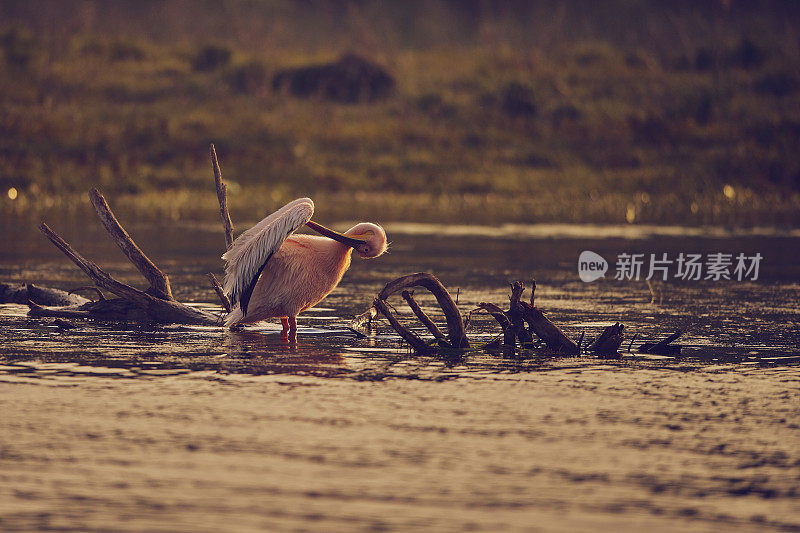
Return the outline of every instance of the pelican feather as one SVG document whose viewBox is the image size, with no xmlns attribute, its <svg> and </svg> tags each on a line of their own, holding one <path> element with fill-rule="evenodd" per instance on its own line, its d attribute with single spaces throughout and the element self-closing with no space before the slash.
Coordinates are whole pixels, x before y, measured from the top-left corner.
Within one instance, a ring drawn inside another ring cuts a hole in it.
<svg viewBox="0 0 800 533">
<path fill-rule="evenodd" d="M 224 291 L 230 300 L 233 306 L 240 305 L 242 315 L 246 316 L 249 299 L 261 273 L 272 256 L 289 236 L 311 219 L 314 211 L 314 204 L 310 198 L 300 198 L 289 203 L 268 216 L 236 238 L 231 247 L 222 257 L 226 262 L 224 285 Z"/>
</svg>

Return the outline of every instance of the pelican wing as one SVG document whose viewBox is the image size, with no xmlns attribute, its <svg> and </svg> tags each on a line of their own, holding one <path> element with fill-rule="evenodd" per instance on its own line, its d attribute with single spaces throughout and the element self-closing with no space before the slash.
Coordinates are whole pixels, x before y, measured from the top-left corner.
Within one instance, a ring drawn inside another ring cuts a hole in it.
<svg viewBox="0 0 800 533">
<path fill-rule="evenodd" d="M 234 307 L 239 302 L 243 316 L 246 315 L 251 294 L 261 273 L 272 256 L 292 233 L 311 219 L 315 205 L 310 198 L 300 198 L 289 203 L 268 216 L 236 238 L 231 248 L 222 257 L 226 262 L 224 285 L 224 291 Z"/>
</svg>

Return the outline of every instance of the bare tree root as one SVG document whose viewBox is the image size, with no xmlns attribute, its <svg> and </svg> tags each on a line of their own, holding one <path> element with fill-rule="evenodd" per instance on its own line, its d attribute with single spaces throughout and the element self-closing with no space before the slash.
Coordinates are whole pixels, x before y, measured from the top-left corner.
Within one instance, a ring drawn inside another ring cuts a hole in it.
<svg viewBox="0 0 800 533">
<path fill-rule="evenodd" d="M 460 350 L 467 350 L 469 346 L 460 312 L 445 288 L 433 275 L 426 273 L 417 273 L 401 277 L 387 284 L 378 294 L 370 310 L 353 321 L 362 324 L 373 316 L 375 309 L 387 319 L 394 330 L 417 352 L 427 353 L 438 347 Z M 521 299 L 526 286 L 518 280 L 511 287 L 509 311 L 505 311 L 495 304 L 483 302 L 476 308 L 493 316 L 502 330 L 504 349 L 513 353 L 518 345 L 528 349 L 534 348 L 534 335 L 543 341 L 550 352 L 565 356 L 580 356 L 580 348 L 570 339 L 537 308 Z M 417 318 L 431 333 L 437 341 L 435 345 L 427 342 L 400 322 L 392 313 L 385 301 L 391 295 L 402 290 L 404 298 Z M 448 329 L 447 343 L 444 342 L 445 336 L 419 306 L 406 288 L 414 286 L 423 286 L 433 293 L 447 321 Z M 614 343 L 610 340 L 603 344 L 604 350 L 611 350 Z M 617 331 L 619 344 L 622 340 L 621 328 Z M 535 291 L 535 282 L 531 285 Z"/>
<path fill-rule="evenodd" d="M 421 353 L 427 353 L 432 347 L 415 333 L 401 324 L 392 313 L 386 301 L 392 295 L 413 287 L 423 287 L 433 294 L 445 317 L 448 331 L 446 338 L 439 329 L 421 309 L 409 293 L 403 296 L 411 307 L 416 316 L 437 339 L 444 348 L 459 350 L 465 350 L 469 348 L 469 342 L 466 336 L 463 319 L 458 308 L 447 290 L 436 277 L 428 273 L 417 273 L 401 277 L 387 284 L 378 294 L 372 306 L 386 318 L 398 334 L 411 345 L 414 350 Z"/>
</svg>

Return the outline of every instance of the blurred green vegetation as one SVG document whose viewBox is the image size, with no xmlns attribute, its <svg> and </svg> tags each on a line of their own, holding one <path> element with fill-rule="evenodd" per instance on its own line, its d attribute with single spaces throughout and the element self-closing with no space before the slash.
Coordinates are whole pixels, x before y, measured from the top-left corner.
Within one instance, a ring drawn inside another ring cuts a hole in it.
<svg viewBox="0 0 800 533">
<path fill-rule="evenodd" d="M 19 21 L 0 30 L 0 212 L 15 214 L 85 208 L 85 191 L 97 185 L 113 204 L 143 216 L 205 218 L 216 216 L 207 146 L 216 143 L 235 217 L 254 219 L 292 198 L 306 194 L 318 200 L 321 218 L 489 222 L 624 222 L 749 225 L 772 224 L 796 226 L 800 221 L 800 67 L 797 38 L 730 30 L 714 41 L 694 36 L 679 47 L 657 49 L 602 40 L 557 39 L 545 45 L 512 46 L 502 38 L 490 36 L 477 43 L 436 43 L 424 46 L 368 46 L 369 38 L 323 47 L 256 47 L 231 39 L 158 39 L 147 36 L 78 31 L 65 35 L 31 30 Z M 396 91 L 384 101 L 349 105 L 295 97 L 272 90 L 272 75 L 281 68 L 336 60 L 347 49 L 371 58 L 395 76 Z"/>
</svg>

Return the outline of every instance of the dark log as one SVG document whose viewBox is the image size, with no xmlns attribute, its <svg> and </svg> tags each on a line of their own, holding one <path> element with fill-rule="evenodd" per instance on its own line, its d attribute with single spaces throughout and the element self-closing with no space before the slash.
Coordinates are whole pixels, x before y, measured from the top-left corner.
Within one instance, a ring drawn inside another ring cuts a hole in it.
<svg viewBox="0 0 800 533">
<path fill-rule="evenodd" d="M 234 231 L 227 205 L 227 188 L 222 179 L 221 171 L 217 157 L 214 144 L 212 143 L 209 148 L 210 156 L 215 179 L 216 188 L 224 232 L 226 247 L 227 251 L 232 247 Z"/>
<path fill-rule="evenodd" d="M 596 356 L 610 358 L 620 356 L 619 349 L 623 341 L 624 335 L 623 336 L 624 325 L 617 323 L 607 327 L 601 334 L 588 348 L 590 351 L 594 352 Z"/>
<path fill-rule="evenodd" d="M 429 351 L 429 346 L 416 334 L 401 324 L 389 309 L 387 303 L 382 299 L 375 298 L 373 305 L 389 322 L 393 329 L 418 353 L 424 354 Z"/>
<path fill-rule="evenodd" d="M 524 302 L 519 303 L 524 321 L 528 324 L 530 330 L 545 342 L 549 348 L 565 355 L 579 355 L 579 350 L 577 345 L 571 340 L 538 309 Z"/>
<path fill-rule="evenodd" d="M 679 355 L 682 347 L 681 345 L 673 345 L 671 343 L 679 338 L 683 334 L 683 330 L 679 330 L 664 339 L 656 343 L 644 343 L 640 346 L 639 351 L 640 353 L 644 353 L 660 355 Z"/>
<path fill-rule="evenodd" d="M 145 311 L 148 317 L 153 321 L 163 323 L 197 324 L 208 325 L 219 325 L 221 321 L 219 317 L 207 312 L 193 308 L 175 301 L 158 298 L 116 280 L 94 263 L 84 258 L 59 236 L 43 223 L 40 228 L 47 238 L 78 266 L 98 286 L 134 304 Z"/>
<path fill-rule="evenodd" d="M 679 344 L 671 344 L 665 347 L 657 349 L 653 347 L 657 345 L 654 343 L 642 343 L 640 346 L 638 351 L 641 353 L 656 355 L 673 356 L 681 355 L 683 345 Z"/>
<path fill-rule="evenodd" d="M 47 307 L 41 306 L 33 302 L 28 302 L 29 309 L 28 316 L 37 318 L 42 317 L 84 318 L 90 318 L 88 312 L 81 310 L 76 307 Z"/>
<path fill-rule="evenodd" d="M 510 297 L 510 307 L 507 315 L 511 323 L 512 328 L 518 339 L 522 347 L 527 347 L 533 345 L 533 339 L 531 334 L 524 326 L 523 313 L 520 304 L 520 298 L 525 289 L 524 285 L 521 281 L 517 281 L 512 284 L 512 289 Z"/>
<path fill-rule="evenodd" d="M 62 307 L 43 307 L 29 302 L 29 317 L 54 317 L 78 319 L 90 319 L 106 321 L 143 323 L 155 323 L 144 309 L 129 301 L 119 298 L 115 298 L 89 302 L 80 306 Z"/>
<path fill-rule="evenodd" d="M 59 318 L 58 318 L 51 324 L 62 330 L 69 329 L 73 329 L 77 327 L 73 324 L 63 319 Z"/>
<path fill-rule="evenodd" d="M 74 295 L 62 290 L 38 286 L 33 284 L 24 284 L 0 283 L 0 303 L 14 303 L 26 305 L 31 301 L 40 305 L 57 306 L 80 305 L 89 302 L 89 300 L 79 295 Z"/>
<path fill-rule="evenodd" d="M 377 300 L 385 300 L 397 292 L 411 287 L 420 286 L 425 288 L 433 294 L 444 314 L 447 324 L 450 343 L 455 349 L 469 349 L 469 342 L 465 333 L 463 321 L 459 310 L 446 289 L 436 277 L 428 273 L 416 273 L 401 277 L 391 282 L 384 287 L 377 296 Z"/>
<path fill-rule="evenodd" d="M 448 342 L 445 336 L 438 327 L 422 309 L 413 297 L 413 294 L 406 290 L 405 290 L 400 294 L 417 317 L 436 339 L 442 342 Z"/>
<path fill-rule="evenodd" d="M 92 204 L 99 218 L 111 237 L 131 262 L 151 284 L 152 294 L 158 298 L 165 300 L 174 300 L 168 278 L 144 253 L 136 244 L 127 232 L 117 220 L 103 196 L 97 189 L 91 189 L 89 196 Z"/>
</svg>

